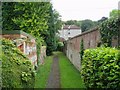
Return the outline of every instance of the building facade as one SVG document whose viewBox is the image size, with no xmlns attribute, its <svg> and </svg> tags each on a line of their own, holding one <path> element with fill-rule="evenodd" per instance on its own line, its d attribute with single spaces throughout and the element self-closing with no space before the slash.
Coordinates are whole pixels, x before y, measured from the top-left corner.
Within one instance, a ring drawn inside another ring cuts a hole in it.
<svg viewBox="0 0 120 90">
<path fill-rule="evenodd" d="M 63 29 L 61 30 L 59 30 L 59 34 L 58 35 L 59 37 L 64 39 L 67 40 L 70 38 L 75 37 L 77 35 L 81 34 L 81 30 L 80 27 L 79 27 L 75 25 L 67 25 L 63 26 Z"/>
</svg>

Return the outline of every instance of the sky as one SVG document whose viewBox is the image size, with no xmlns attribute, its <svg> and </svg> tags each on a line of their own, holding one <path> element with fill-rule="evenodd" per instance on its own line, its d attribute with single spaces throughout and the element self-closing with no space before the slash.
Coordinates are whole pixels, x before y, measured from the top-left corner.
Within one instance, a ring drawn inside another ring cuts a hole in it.
<svg viewBox="0 0 120 90">
<path fill-rule="evenodd" d="M 100 20 L 103 17 L 109 17 L 109 13 L 114 9 L 118 9 L 118 3 L 120 0 L 52 0 L 53 8 L 57 10 L 62 17 L 60 18 L 64 21 L 71 20 L 81 20 L 90 19 L 94 21 Z"/>
</svg>

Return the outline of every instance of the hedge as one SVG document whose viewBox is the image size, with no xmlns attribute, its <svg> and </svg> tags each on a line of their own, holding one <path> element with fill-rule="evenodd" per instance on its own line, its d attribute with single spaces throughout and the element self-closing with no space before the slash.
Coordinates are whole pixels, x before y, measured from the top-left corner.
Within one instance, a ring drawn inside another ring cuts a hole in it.
<svg viewBox="0 0 120 90">
<path fill-rule="evenodd" d="M 85 50 L 83 58 L 82 65 L 81 73 L 84 80 L 84 82 L 87 88 L 120 88 L 120 51 L 114 48 L 106 47 L 108 48 L 102 47 L 98 47 L 100 48 L 93 49 L 89 49 Z"/>
<path fill-rule="evenodd" d="M 1 44 L 0 48 L 2 48 L 2 54 L 0 54 L 0 61 L 2 61 L 2 87 L 5 88 L 30 88 L 34 87 L 34 82 L 35 76 L 32 64 L 31 63 L 25 55 L 23 55 L 23 53 L 14 45 L 12 41 L 5 39 L 0 39 L 0 42 L 2 42 L 2 46 Z"/>
</svg>

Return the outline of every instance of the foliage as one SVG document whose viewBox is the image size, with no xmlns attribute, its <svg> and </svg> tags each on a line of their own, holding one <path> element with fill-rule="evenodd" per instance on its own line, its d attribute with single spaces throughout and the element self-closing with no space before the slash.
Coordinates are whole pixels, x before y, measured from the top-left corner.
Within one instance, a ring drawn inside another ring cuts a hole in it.
<svg viewBox="0 0 120 90">
<path fill-rule="evenodd" d="M 48 20 L 48 35 L 47 33 L 45 39 L 47 46 L 47 50 L 46 51 L 47 55 L 51 55 L 52 53 L 53 50 L 54 52 L 57 48 L 57 44 L 56 40 L 57 42 L 56 35 L 56 31 L 54 23 L 54 16 L 52 8 L 52 4 L 49 9 L 49 14 L 50 16 Z"/>
<path fill-rule="evenodd" d="M 57 50 L 59 51 L 63 51 L 64 44 L 62 43 L 64 42 L 58 42 Z"/>
<path fill-rule="evenodd" d="M 61 17 L 59 13 L 55 10 L 53 10 L 54 21 L 55 29 L 56 31 L 61 30 L 63 22 L 62 22 L 60 17 Z"/>
<path fill-rule="evenodd" d="M 109 18 L 105 17 L 102 17 L 101 19 L 97 21 L 98 23 L 98 25 Z"/>
<path fill-rule="evenodd" d="M 3 23 L 5 23 L 4 27 L 3 25 L 3 30 L 23 30 L 23 31 L 28 33 L 36 37 L 36 38 L 38 42 L 36 42 L 41 44 L 42 42 L 43 44 L 43 40 L 44 40 L 47 46 L 47 53 L 48 55 L 52 53 L 56 48 L 56 39 L 55 35 L 58 29 L 60 29 L 62 25 L 59 13 L 55 10 L 52 9 L 52 4 L 49 2 L 3 2 L 3 7 L 2 5 L 3 11 Z M 38 37 L 40 40 L 38 41 Z M 41 43 L 40 42 L 39 41 L 41 41 Z M 39 49 L 39 46 L 38 47 Z"/>
<path fill-rule="evenodd" d="M 34 81 L 35 77 L 33 67 L 31 64 L 31 63 L 26 56 L 25 57 L 19 49 L 17 49 L 17 48 L 13 43 L 12 41 L 5 39 L 0 39 L 0 42 L 2 42 L 2 46 L 1 45 L 0 47 L 2 47 L 2 54 L 1 53 L 0 57 L 2 61 L 2 87 L 9 88 L 33 88 L 34 86 Z"/>
<path fill-rule="evenodd" d="M 36 37 L 36 41 L 37 51 L 37 56 L 38 62 L 37 61 L 38 66 L 40 64 L 39 60 L 40 62 L 40 51 L 42 44 L 43 46 L 44 40 L 42 38 Z"/>
<path fill-rule="evenodd" d="M 82 63 L 82 68 L 81 72 L 82 76 L 84 79 L 85 84 L 87 88 L 120 88 L 120 77 L 119 79 L 120 75 L 120 51 L 114 48 L 106 47 L 108 48 L 102 47 L 94 49 L 89 49 L 85 50 Z"/>
<path fill-rule="evenodd" d="M 66 25 L 75 25 L 79 27 L 81 26 L 81 22 L 83 21 L 71 20 L 69 20 L 63 23 Z"/>
<path fill-rule="evenodd" d="M 38 71 L 37 69 L 37 73 L 35 79 L 35 87 L 33 88 L 46 88 L 47 82 L 49 75 L 51 67 L 53 56 L 47 56 L 45 60 L 44 59 L 44 64 L 39 66 Z"/>
<path fill-rule="evenodd" d="M 80 43 L 80 53 L 81 61 L 83 59 L 84 51 L 84 45 L 83 38 Z"/>
<path fill-rule="evenodd" d="M 101 35 L 101 40 L 103 44 L 106 43 L 109 45 L 107 46 L 111 46 L 112 37 L 115 36 L 116 38 L 120 38 L 119 35 L 118 31 L 119 33 L 120 31 L 119 26 L 120 22 L 120 18 L 111 18 L 106 20 L 102 23 L 101 24 L 99 27 Z M 119 40 L 118 39 L 118 41 L 119 41 Z"/>
<path fill-rule="evenodd" d="M 111 11 L 110 14 L 110 18 L 120 17 L 120 10 L 115 9 Z"/>
<path fill-rule="evenodd" d="M 3 22 L 2 26 L 2 30 L 13 30 L 17 29 L 15 30 L 19 29 L 19 26 L 16 25 L 13 21 L 14 20 L 12 20 L 15 15 L 14 8 L 14 7 L 16 3 L 14 1 L 13 3 L 9 2 L 5 3 L 6 2 L 2 2 L 2 22 Z"/>
<path fill-rule="evenodd" d="M 95 27 L 95 22 L 91 21 L 93 20 L 85 19 L 87 20 L 83 20 L 81 24 L 81 28 L 82 32 L 86 31 L 94 27 Z"/>
<path fill-rule="evenodd" d="M 47 3 L 41 2 L 23 2 L 25 3 L 21 2 L 18 2 L 16 3 L 14 9 L 15 7 L 14 12 L 16 13 L 12 20 L 20 27 L 20 29 L 26 32 L 35 36 L 39 37 L 43 34 L 47 32 L 46 29 L 47 31 L 48 27 L 47 24 L 48 20 L 47 18 L 49 17 L 48 12 L 48 10 L 50 6 L 50 4 L 46 2 Z"/>
<path fill-rule="evenodd" d="M 76 69 L 70 62 L 66 56 L 65 57 L 64 53 L 60 52 L 55 52 L 56 56 L 57 54 L 59 58 L 60 74 L 60 78 L 61 88 L 85 88 L 84 84 L 80 75 L 79 71 L 77 70 Z"/>
</svg>

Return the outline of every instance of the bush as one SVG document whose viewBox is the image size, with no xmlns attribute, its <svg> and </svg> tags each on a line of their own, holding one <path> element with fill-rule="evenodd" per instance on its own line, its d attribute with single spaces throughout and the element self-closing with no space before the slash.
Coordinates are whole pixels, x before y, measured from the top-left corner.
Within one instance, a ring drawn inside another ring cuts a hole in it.
<svg viewBox="0 0 120 90">
<path fill-rule="evenodd" d="M 99 48 L 93 49 L 89 49 L 85 50 L 82 63 L 82 68 L 81 73 L 84 80 L 84 82 L 87 88 L 120 88 L 120 51 L 114 48 L 108 48 L 110 47 L 104 48 L 106 47 L 101 47 Z"/>
<path fill-rule="evenodd" d="M 2 46 L 0 46 L 1 49 L 2 47 L 2 54 L 0 56 L 1 60 L 0 58 L 0 61 L 2 61 L 2 87 L 5 88 L 28 88 L 32 87 L 30 88 L 34 87 L 34 79 L 35 77 L 31 63 L 26 56 L 24 56 L 18 48 L 14 45 L 12 41 L 5 39 L 0 39 L 0 42 L 2 42 Z"/>
<path fill-rule="evenodd" d="M 58 42 L 57 50 L 59 51 L 63 51 L 64 44 L 62 43 L 64 42 Z"/>
</svg>

